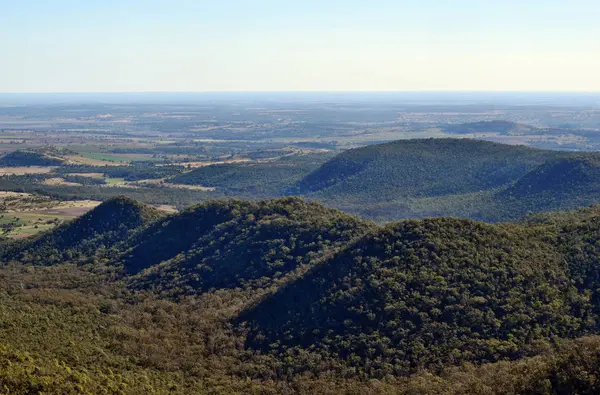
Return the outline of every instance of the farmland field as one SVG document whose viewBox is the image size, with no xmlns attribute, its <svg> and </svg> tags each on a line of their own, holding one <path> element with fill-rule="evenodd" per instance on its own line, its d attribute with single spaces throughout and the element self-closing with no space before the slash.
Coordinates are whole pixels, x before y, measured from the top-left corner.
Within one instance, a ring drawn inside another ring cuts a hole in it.
<svg viewBox="0 0 600 395">
<path fill-rule="evenodd" d="M 101 202 L 86 200 L 61 202 L 42 197 L 29 194 L 4 193 L 0 195 L 0 234 L 13 238 L 21 238 L 36 234 L 42 231 L 51 229 L 59 224 L 77 217 L 96 207 Z"/>
<path fill-rule="evenodd" d="M 16 175 L 37 174 L 46 174 L 51 172 L 57 167 L 47 166 L 20 166 L 16 167 L 0 167 L 0 176 L 11 175 Z"/>
</svg>

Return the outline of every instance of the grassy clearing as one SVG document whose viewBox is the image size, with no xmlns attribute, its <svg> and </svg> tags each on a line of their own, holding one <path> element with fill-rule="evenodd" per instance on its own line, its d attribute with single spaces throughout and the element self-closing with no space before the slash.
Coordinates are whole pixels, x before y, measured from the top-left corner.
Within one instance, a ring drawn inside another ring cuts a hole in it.
<svg viewBox="0 0 600 395">
<path fill-rule="evenodd" d="M 110 185 L 114 185 L 125 184 L 125 179 L 123 178 L 116 178 L 106 177 L 105 180 L 106 184 Z"/>
<path fill-rule="evenodd" d="M 55 185 L 74 186 L 79 186 L 82 184 L 67 181 L 63 178 L 59 177 L 54 177 L 56 178 L 51 178 L 44 180 L 43 184 L 48 185 Z"/>
<path fill-rule="evenodd" d="M 0 206 L 3 211 L 0 214 L 0 234 L 12 238 L 21 238 L 26 237 L 51 229 L 59 224 L 79 216 L 97 206 L 100 202 L 91 200 L 71 201 L 60 202 L 47 197 L 34 195 L 0 192 Z"/>
<path fill-rule="evenodd" d="M 112 162 L 120 162 L 124 163 L 129 162 L 131 160 L 125 157 L 107 154 L 103 153 L 84 152 L 80 154 L 82 155 L 82 156 L 87 158 L 96 160 Z"/>
<path fill-rule="evenodd" d="M 146 162 L 150 161 L 151 162 L 157 162 L 162 161 L 162 159 L 156 157 L 155 158 L 153 154 L 140 154 L 133 153 L 129 154 L 110 154 L 108 155 L 113 155 L 131 162 L 141 161 Z"/>
<path fill-rule="evenodd" d="M 162 185 L 166 187 L 180 189 L 196 190 L 203 191 L 214 191 L 217 189 L 214 187 L 207 187 L 196 185 L 192 185 L 180 184 L 164 182 Z"/>
<path fill-rule="evenodd" d="M 14 198 L 12 199 L 19 198 L 28 198 L 32 196 L 31 194 L 27 193 L 18 192 L 6 191 L 0 191 L 0 200 L 1 200 L 8 197 L 9 198 Z"/>
<path fill-rule="evenodd" d="M 79 155 L 70 155 L 65 157 L 69 163 L 75 164 L 95 166 L 118 166 L 128 164 L 124 162 L 119 162 L 103 160 L 91 158 L 85 156 Z"/>
<path fill-rule="evenodd" d="M 58 224 L 73 218 L 74 217 L 61 214 L 56 214 L 34 213 L 23 212 L 21 213 L 4 213 L 0 214 L 0 232 L 4 235 L 13 238 L 21 238 L 33 235 L 43 231 L 51 229 Z"/>
<path fill-rule="evenodd" d="M 9 175 L 15 175 L 36 174 L 45 174 L 49 173 L 54 170 L 57 166 L 20 166 L 16 167 L 0 167 L 0 176 Z"/>
</svg>

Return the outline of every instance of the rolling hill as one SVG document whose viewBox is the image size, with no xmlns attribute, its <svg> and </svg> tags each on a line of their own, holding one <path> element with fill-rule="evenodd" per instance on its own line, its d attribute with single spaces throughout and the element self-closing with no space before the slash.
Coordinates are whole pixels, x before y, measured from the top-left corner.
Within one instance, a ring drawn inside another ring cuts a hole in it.
<svg viewBox="0 0 600 395">
<path fill-rule="evenodd" d="M 596 154 L 581 154 L 555 160 L 548 161 L 519 179 L 514 185 L 507 189 L 506 193 L 518 197 L 527 197 L 535 195 L 552 194 L 558 198 L 562 198 L 578 196 L 588 196 L 600 193 L 600 155 Z"/>
<path fill-rule="evenodd" d="M 447 216 L 463 217 L 490 222 L 514 220 L 531 213 L 553 210 L 573 209 L 600 202 L 596 170 L 600 154 L 593 152 L 576 152 L 545 150 L 470 139 L 442 138 L 395 141 L 347 150 L 334 156 L 331 152 L 287 156 L 266 162 L 223 164 L 203 167 L 175 176 L 170 182 L 211 187 L 221 196 L 248 199 L 274 198 L 284 196 L 301 196 L 379 223 L 402 219 Z M 495 121 L 454 126 L 467 130 L 495 130 L 499 133 L 532 133 L 540 130 L 509 122 Z"/>
<path fill-rule="evenodd" d="M 15 260 L 30 263 L 44 265 L 51 265 L 66 261 L 91 260 L 97 250 L 111 248 L 128 236 L 132 231 L 149 223 L 164 215 L 161 211 L 125 197 L 117 197 L 108 200 L 89 212 L 48 232 L 43 233 L 32 238 L 22 240 L 6 246 L 0 257 L 4 261 Z"/>
<path fill-rule="evenodd" d="M 513 146 L 467 139 L 417 139 L 415 140 L 403 140 L 348 150 L 338 155 L 304 178 L 297 184 L 297 192 L 301 194 L 317 193 L 325 197 L 345 197 L 375 201 L 391 200 L 406 197 L 427 197 L 474 192 L 484 189 L 496 188 L 507 184 L 517 179 L 549 159 L 562 154 L 556 152 L 533 149 L 521 146 Z"/>
<path fill-rule="evenodd" d="M 573 154 L 566 158 L 551 160 L 541 165 L 519 179 L 512 185 L 496 193 L 492 200 L 496 207 L 504 207 L 505 211 L 512 210 L 514 218 L 530 213 L 545 211 L 573 209 L 579 207 L 583 207 L 600 202 L 600 153 L 586 153 L 584 154 Z"/>
<path fill-rule="evenodd" d="M 538 212 L 556 209 L 571 209 L 599 202 L 597 168 L 600 154 L 543 150 L 468 139 L 425 139 L 421 140 L 405 140 L 353 149 L 341 153 L 301 180 L 287 192 L 322 201 L 328 205 L 369 218 L 385 221 L 408 218 L 451 215 L 493 222 L 516 219 L 530 212 Z M 560 192 L 560 197 L 551 198 L 554 191 Z"/>
<path fill-rule="evenodd" d="M 305 271 L 326 252 L 336 250 L 374 226 L 333 209 L 328 209 L 317 203 L 308 203 L 296 198 L 283 198 L 277 200 L 254 202 L 233 201 L 213 202 L 191 208 L 180 214 L 166 218 L 136 235 L 129 243 L 128 252 L 124 259 L 125 270 L 130 273 L 142 272 L 132 280 L 131 284 L 136 288 L 149 289 L 155 288 L 172 295 L 191 294 L 215 289 L 252 288 L 265 288 L 287 277 L 302 267 Z"/>
<path fill-rule="evenodd" d="M 42 150 L 38 151 L 30 150 L 18 150 L 9 153 L 0 158 L 0 166 L 10 167 L 31 166 L 60 166 L 65 162 L 62 158 L 50 155 Z"/>
<path fill-rule="evenodd" d="M 201 167 L 175 177 L 170 181 L 180 184 L 197 185 L 215 188 L 219 192 L 231 197 L 256 199 L 282 196 L 287 188 L 334 156 L 333 152 L 324 152 L 320 153 L 298 154 L 286 156 L 269 161 L 246 163 L 238 163 L 220 164 Z"/>
<path fill-rule="evenodd" d="M 0 365 L 0 383 L 13 392 L 73 393 L 111 387 L 117 393 L 155 392 L 160 393 L 444 393 L 534 393 L 541 385 L 553 394 L 575 386 L 582 393 L 594 393 L 600 374 L 595 367 L 600 358 L 600 253 L 600 205 L 571 212 L 537 214 L 515 223 L 488 224 L 467 219 L 437 218 L 404 221 L 378 226 L 316 203 L 293 197 L 254 202 L 231 200 L 208 202 L 168 216 L 129 199 L 119 198 L 108 201 L 76 220 L 34 238 L 18 242 L 2 241 L 11 263 L 0 265 L 0 356 L 12 362 Z"/>
<path fill-rule="evenodd" d="M 239 320 L 251 327 L 247 345 L 280 356 L 308 352 L 326 358 L 341 359 L 365 374 L 407 374 L 423 368 L 437 370 L 448 364 L 468 361 L 481 363 L 520 358 L 535 353 L 542 344 L 560 338 L 581 336 L 599 331 L 598 288 L 600 278 L 597 264 L 600 254 L 597 239 L 600 228 L 597 208 L 577 221 L 559 225 L 521 224 L 489 225 L 472 221 L 446 218 L 399 222 L 371 233 L 247 312 Z"/>
</svg>

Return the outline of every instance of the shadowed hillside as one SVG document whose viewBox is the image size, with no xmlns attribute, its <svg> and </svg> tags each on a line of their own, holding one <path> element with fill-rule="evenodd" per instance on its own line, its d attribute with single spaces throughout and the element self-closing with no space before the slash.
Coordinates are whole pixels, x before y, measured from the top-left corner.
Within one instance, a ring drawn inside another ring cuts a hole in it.
<svg viewBox="0 0 600 395">
<path fill-rule="evenodd" d="M 600 193 L 600 155 L 594 154 L 582 154 L 578 157 L 566 158 L 549 161 L 522 177 L 510 188 L 505 192 L 516 197 L 526 197 L 538 194 L 538 195 L 551 194 L 558 198 L 569 196 L 573 197 L 578 196 L 587 196 Z"/>
<path fill-rule="evenodd" d="M 201 167 L 173 178 L 171 182 L 216 188 L 216 190 L 229 196 L 255 198 L 277 197 L 283 195 L 288 187 L 294 184 L 303 177 L 316 169 L 322 164 L 335 155 L 331 152 L 305 154 L 285 156 L 272 161 L 252 163 L 235 163 L 214 165 Z"/>
<path fill-rule="evenodd" d="M 340 198 L 344 197 L 374 201 L 382 201 L 404 197 L 420 197 L 473 192 L 502 186 L 517 179 L 549 159 L 562 154 L 556 152 L 533 149 L 521 146 L 512 146 L 482 141 L 462 139 L 427 139 L 423 140 L 404 140 L 383 144 L 364 147 L 343 152 L 303 179 L 298 185 L 298 193 L 320 192 L 319 196 Z"/>
<path fill-rule="evenodd" d="M 154 208 L 124 197 L 117 197 L 108 200 L 84 215 L 72 221 L 66 223 L 50 231 L 31 238 L 16 242 L 9 245 L 3 255 L 3 260 L 19 260 L 34 264 L 49 265 L 76 259 L 90 259 L 98 249 L 109 248 L 120 242 L 134 230 L 151 222 L 165 214 Z"/>
<path fill-rule="evenodd" d="M 465 361 L 489 362 L 506 359 L 517 359 L 534 352 L 540 344 L 555 338 L 576 337 L 598 330 L 598 299 L 596 291 L 599 279 L 597 264 L 600 251 L 597 240 L 600 223 L 597 215 L 592 214 L 584 221 L 567 225 L 486 225 L 470 221 L 444 218 L 419 221 L 408 221 L 388 226 L 367 236 L 246 313 L 240 322 L 249 321 L 250 333 L 247 345 L 282 355 L 305 351 L 335 359 L 340 358 L 368 374 L 404 374 L 423 368 L 438 369 L 445 365 Z"/>
<path fill-rule="evenodd" d="M 541 211 L 562 210 L 586 206 L 600 202 L 600 156 L 596 153 L 588 153 L 584 154 L 576 154 L 570 157 L 548 161 L 521 178 L 508 188 L 497 193 L 494 197 L 494 202 L 512 211 L 514 216 L 520 216 Z"/>
<path fill-rule="evenodd" d="M 213 288 L 257 287 L 264 288 L 273 282 L 288 275 L 300 266 L 309 265 L 327 251 L 342 246 L 354 238 L 363 234 L 372 226 L 351 216 L 315 203 L 308 203 L 296 198 L 285 198 L 259 202 L 228 201 L 203 204 L 161 221 L 135 236 L 131 242 L 134 246 L 125 258 L 125 269 L 129 272 L 137 272 L 145 268 L 149 268 L 134 280 L 134 287 L 153 288 L 173 294 L 190 293 L 209 290 Z"/>
<path fill-rule="evenodd" d="M 28 151 L 16 150 L 18 151 L 11 152 L 0 158 L 0 166 L 8 166 L 6 167 L 15 166 L 58 166 L 64 163 L 63 159 L 45 154 L 44 152 L 32 151 Z"/>
<path fill-rule="evenodd" d="M 11 362 L 0 366 L 0 384 L 13 393 L 73 393 L 110 388 L 113 393 L 273 393 L 424 394 L 567 393 L 573 387 L 581 393 L 596 393 L 598 378 L 600 319 L 600 206 L 595 206 L 576 211 L 533 215 L 520 222 L 491 225 L 466 219 L 446 218 L 403 221 L 381 227 L 316 203 L 290 197 L 249 203 L 235 200 L 208 202 L 169 216 L 130 200 L 117 197 L 76 220 L 32 239 L 8 243 L 11 263 L 0 266 L 0 356 Z"/>
</svg>

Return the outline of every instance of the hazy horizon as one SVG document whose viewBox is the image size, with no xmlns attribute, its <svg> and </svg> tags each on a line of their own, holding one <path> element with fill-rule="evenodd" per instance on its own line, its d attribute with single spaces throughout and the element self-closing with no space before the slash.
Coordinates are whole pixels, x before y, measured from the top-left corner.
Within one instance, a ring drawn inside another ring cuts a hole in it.
<svg viewBox="0 0 600 395">
<path fill-rule="evenodd" d="M 583 106 L 600 107 L 600 92 L 534 92 L 530 91 L 514 92 L 492 91 L 345 91 L 336 92 L 316 91 L 255 91 L 249 92 L 215 91 L 213 92 L 56 92 L 34 93 L 0 93 L 0 105 L 69 104 L 83 103 L 114 104 L 199 104 L 209 101 L 258 103 L 262 102 L 299 103 L 321 102 L 342 103 L 363 103 L 367 104 L 388 103 L 412 105 L 428 105 L 445 104 L 460 105 L 464 104 L 499 105 L 522 105 Z"/>
<path fill-rule="evenodd" d="M 19 2 L 0 0 L 0 50 L 4 57 L 0 65 L 0 92 L 34 93 L 71 92 L 259 92 L 288 91 L 367 92 L 427 91 L 438 92 L 469 91 L 600 92 L 600 51 L 595 50 L 600 33 L 600 2 L 589 0 L 533 0 L 526 3 L 513 0 L 497 3 L 463 0 L 450 2 L 377 0 L 367 3 L 358 0 L 324 1 L 225 0 L 218 2 L 182 0 L 76 1 L 68 0 Z"/>
</svg>

